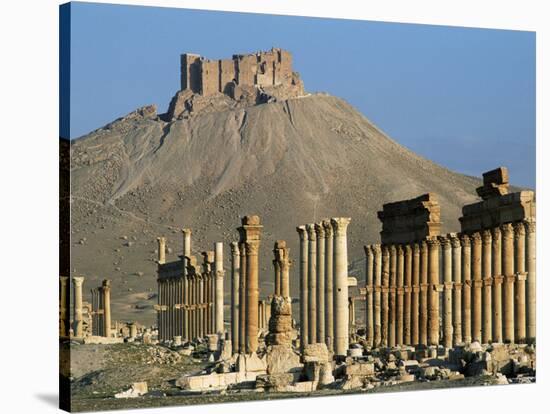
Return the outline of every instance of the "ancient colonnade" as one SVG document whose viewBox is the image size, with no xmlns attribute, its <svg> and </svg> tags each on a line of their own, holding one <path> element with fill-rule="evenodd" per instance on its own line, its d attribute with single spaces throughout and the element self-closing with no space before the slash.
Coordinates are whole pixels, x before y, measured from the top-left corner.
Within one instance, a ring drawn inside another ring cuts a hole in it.
<svg viewBox="0 0 550 414">
<path fill-rule="evenodd" d="M 307 344 L 318 343 L 325 343 L 329 349 L 339 356 L 346 356 L 349 345 L 349 323 L 347 257 L 347 228 L 350 218 L 333 218 L 319 223 L 297 226 L 300 239 L 300 332 L 302 350 Z"/>
</svg>

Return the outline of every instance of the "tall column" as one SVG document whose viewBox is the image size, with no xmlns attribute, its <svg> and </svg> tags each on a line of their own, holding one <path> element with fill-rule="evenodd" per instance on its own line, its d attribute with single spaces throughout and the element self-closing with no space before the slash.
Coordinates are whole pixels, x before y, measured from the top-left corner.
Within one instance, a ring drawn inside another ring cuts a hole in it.
<svg viewBox="0 0 550 414">
<path fill-rule="evenodd" d="M 325 330 L 326 344 L 330 352 L 333 350 L 334 336 L 334 313 L 333 315 L 334 304 L 333 285 L 334 287 L 333 274 L 333 230 L 329 220 L 323 220 L 323 226 L 325 234 Z"/>
<path fill-rule="evenodd" d="M 515 286 L 515 341 L 518 343 L 524 343 L 526 340 L 526 308 L 525 285 L 527 277 L 525 262 L 525 227 L 523 222 L 514 223 L 514 234 L 515 244 L 514 248 L 515 256 L 516 279 Z"/>
<path fill-rule="evenodd" d="M 395 245 L 390 245 L 390 264 L 389 287 L 389 311 L 388 334 L 388 347 L 395 347 L 396 343 L 396 321 L 397 317 L 396 310 L 396 293 L 397 271 L 397 250 Z"/>
<path fill-rule="evenodd" d="M 374 265 L 373 263 L 374 281 L 374 301 L 373 312 L 374 314 L 373 321 L 374 326 L 373 347 L 379 347 L 381 343 L 381 296 L 382 274 L 382 261 L 381 246 L 377 243 L 372 246 Z"/>
<path fill-rule="evenodd" d="M 258 253 L 260 244 L 261 230 L 263 227 L 260 223 L 260 218 L 257 216 L 245 216 L 242 220 L 242 225 L 241 229 L 244 239 L 246 250 L 246 262 L 247 267 L 246 276 L 246 288 L 247 292 L 246 301 L 246 352 L 250 354 L 256 352 L 258 348 L 258 311 L 259 289 L 259 270 Z"/>
<path fill-rule="evenodd" d="M 354 334 L 355 330 L 356 323 L 355 312 L 355 301 L 353 297 L 349 297 L 348 300 L 348 304 L 349 324 L 349 334 L 350 336 Z"/>
<path fill-rule="evenodd" d="M 239 352 L 243 354 L 246 353 L 246 318 L 247 298 L 246 294 L 247 268 L 247 262 L 246 249 L 244 241 L 239 242 L 240 256 L 240 263 L 239 296 Z M 244 240 L 244 236 L 242 236 L 241 240 Z"/>
<path fill-rule="evenodd" d="M 308 311 L 309 307 L 308 300 L 309 293 L 308 282 L 308 234 L 305 226 L 298 226 L 296 229 L 299 235 L 300 241 L 300 341 L 302 353 L 308 343 L 309 345 L 309 339 L 308 334 L 309 330 L 308 323 Z"/>
<path fill-rule="evenodd" d="M 231 336 L 233 353 L 237 352 L 239 348 L 239 298 L 240 254 L 237 242 L 231 242 L 230 246 L 231 248 L 231 321 Z"/>
<path fill-rule="evenodd" d="M 472 302 L 472 340 L 481 342 L 482 338 L 481 332 L 482 328 L 482 270 L 481 261 L 482 245 L 481 236 L 477 231 L 471 235 L 472 253 L 472 258 L 471 260 L 473 285 Z"/>
<path fill-rule="evenodd" d="M 159 237 L 157 238 L 158 246 L 158 264 L 163 264 L 166 262 L 166 258 L 165 254 L 166 250 L 166 238 L 164 237 Z"/>
<path fill-rule="evenodd" d="M 414 243 L 412 248 L 413 252 L 412 257 L 412 292 L 411 315 L 411 345 L 415 345 L 419 344 L 419 329 L 420 297 L 420 247 L 418 243 Z"/>
<path fill-rule="evenodd" d="M 439 345 L 439 263 L 439 240 L 435 237 L 427 240 L 428 245 L 429 261 L 428 269 L 429 275 L 428 315 L 428 345 Z"/>
<path fill-rule="evenodd" d="M 281 282 L 280 280 L 281 276 L 281 272 L 279 266 L 279 264 L 277 260 L 273 260 L 274 276 L 274 295 L 276 296 L 280 296 L 281 294 Z"/>
<path fill-rule="evenodd" d="M 397 277 L 396 294 L 397 298 L 396 317 L 396 345 L 403 345 L 404 314 L 404 251 L 403 246 L 399 245 L 397 247 Z"/>
<path fill-rule="evenodd" d="M 82 297 L 82 288 L 85 277 L 73 277 L 74 297 L 74 316 L 73 333 L 74 337 L 79 338 L 83 338 L 83 323 L 82 306 L 83 302 Z"/>
<path fill-rule="evenodd" d="M 428 286 L 429 288 L 428 279 L 428 247 L 425 239 L 420 244 L 420 295 L 420 305 L 419 336 L 419 344 L 426 345 L 428 344 Z"/>
<path fill-rule="evenodd" d="M 184 303 L 183 312 L 183 339 L 186 341 L 190 340 L 188 327 L 189 323 L 189 281 L 187 277 L 189 256 L 191 256 L 191 236 L 192 232 L 191 229 L 182 229 L 183 239 L 183 268 L 184 272 L 183 283 L 183 305 Z"/>
<path fill-rule="evenodd" d="M 404 296 L 404 321 L 403 338 L 404 344 L 408 345 L 412 345 L 411 338 L 411 310 L 412 288 L 412 247 L 408 244 L 404 246 L 405 256 L 405 260 L 404 269 L 405 273 L 404 278 Z"/>
<path fill-rule="evenodd" d="M 482 343 L 487 343 L 492 342 L 492 282 L 493 284 L 492 275 L 492 259 L 491 255 L 492 251 L 492 236 L 490 230 L 484 230 L 482 233 L 482 266 L 483 288 L 483 301 L 482 324 Z"/>
<path fill-rule="evenodd" d="M 366 281 L 365 285 L 366 291 L 366 316 L 366 342 L 368 346 L 372 347 L 373 345 L 374 332 L 373 323 L 373 276 L 374 272 L 373 253 L 372 247 L 370 246 L 364 246 L 364 249 L 366 257 Z"/>
<path fill-rule="evenodd" d="M 205 331 L 204 329 L 206 325 L 205 322 L 206 311 L 205 302 L 206 302 L 205 297 L 205 288 L 206 284 L 205 281 L 207 273 L 203 273 L 198 275 L 199 281 L 198 296 L 199 308 L 198 317 L 199 337 L 203 338 L 205 335 Z"/>
<path fill-rule="evenodd" d="M 535 340 L 536 336 L 536 232 L 536 226 L 535 219 L 531 219 L 524 222 L 526 229 L 526 259 L 527 281 L 527 340 L 531 342 Z"/>
<path fill-rule="evenodd" d="M 68 337 L 70 329 L 70 286 L 69 277 L 65 276 L 60 276 L 60 289 L 59 298 L 60 296 L 59 310 L 60 314 L 59 327 L 60 327 L 59 334 L 60 337 Z"/>
<path fill-rule="evenodd" d="M 459 239 L 456 234 L 453 234 L 451 238 L 452 254 L 452 269 L 453 291 L 453 344 L 455 345 L 462 342 L 462 287 L 461 244 Z"/>
<path fill-rule="evenodd" d="M 331 218 L 331 224 L 333 228 L 334 240 L 334 315 L 335 313 L 334 328 L 335 334 L 334 349 L 335 355 L 341 357 L 346 357 L 349 344 L 349 319 L 347 303 L 348 297 L 348 268 L 347 245 L 347 227 L 352 219 L 349 218 Z"/>
<path fill-rule="evenodd" d="M 389 302 L 389 289 L 390 267 L 390 253 L 389 246 L 385 245 L 382 245 L 382 251 L 381 255 L 382 259 L 382 286 L 381 309 L 381 346 L 386 347 L 388 346 L 388 336 Z"/>
<path fill-rule="evenodd" d="M 502 238 L 502 255 L 504 282 L 504 289 L 503 296 L 504 300 L 503 325 L 503 338 L 505 342 L 514 342 L 514 284 L 515 280 L 514 267 L 514 234 L 512 224 L 508 223 L 501 226 Z"/>
<path fill-rule="evenodd" d="M 102 290 L 104 307 L 104 331 L 103 336 L 107 337 L 111 337 L 111 298 L 110 300 L 111 294 L 111 284 L 110 280 L 103 280 L 102 286 Z"/>
<path fill-rule="evenodd" d="M 466 344 L 472 342 L 471 315 L 471 248 L 470 237 L 464 233 L 461 237 L 462 251 L 462 279 L 463 283 L 462 294 L 463 292 L 462 301 L 462 322 L 463 340 Z"/>
<path fill-rule="evenodd" d="M 309 246 L 308 251 L 309 255 L 308 262 L 308 286 L 309 290 L 308 295 L 308 331 L 309 343 L 317 343 L 317 268 L 317 243 L 314 224 L 308 224 L 306 227 L 308 234 Z"/>
<path fill-rule="evenodd" d="M 502 307 L 502 285 L 503 281 L 502 268 L 502 259 L 501 232 L 499 227 L 492 228 L 492 269 L 493 287 L 492 291 L 493 295 L 492 302 L 492 326 L 493 330 L 492 335 L 493 342 L 503 343 L 502 316 L 503 316 Z"/>
<path fill-rule="evenodd" d="M 279 254 L 280 261 L 279 265 L 281 272 L 281 295 L 285 298 L 290 298 L 290 277 L 289 273 L 291 264 L 290 255 L 290 248 L 286 247 L 286 242 L 282 241 L 279 241 L 280 245 L 280 249 Z"/>
<path fill-rule="evenodd" d="M 222 335 L 224 332 L 224 278 L 225 272 L 223 266 L 223 243 L 218 241 L 215 245 L 215 332 Z"/>
<path fill-rule="evenodd" d="M 443 271 L 443 329 L 443 345 L 447 348 L 452 348 L 452 334 L 453 330 L 452 321 L 452 289 L 453 285 L 452 272 L 452 262 L 451 239 L 447 236 L 443 236 L 439 238 L 442 249 Z"/>
<path fill-rule="evenodd" d="M 317 272 L 317 313 L 316 320 L 317 324 L 316 335 L 318 343 L 325 343 L 326 340 L 325 335 L 325 235 L 322 223 L 315 223 L 315 229 L 317 245 L 317 264 L 316 268 Z"/>
</svg>

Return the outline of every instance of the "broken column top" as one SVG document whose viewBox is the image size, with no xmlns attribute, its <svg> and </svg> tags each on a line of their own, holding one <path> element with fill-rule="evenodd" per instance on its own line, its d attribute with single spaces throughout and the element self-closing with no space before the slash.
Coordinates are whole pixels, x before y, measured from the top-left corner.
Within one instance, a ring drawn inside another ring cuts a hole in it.
<svg viewBox="0 0 550 414">
<path fill-rule="evenodd" d="M 476 191 L 479 196 L 484 200 L 494 197 L 502 196 L 509 193 L 509 178 L 508 169 L 505 167 L 500 167 L 493 170 L 483 173 L 483 186 L 477 188 Z"/>
</svg>

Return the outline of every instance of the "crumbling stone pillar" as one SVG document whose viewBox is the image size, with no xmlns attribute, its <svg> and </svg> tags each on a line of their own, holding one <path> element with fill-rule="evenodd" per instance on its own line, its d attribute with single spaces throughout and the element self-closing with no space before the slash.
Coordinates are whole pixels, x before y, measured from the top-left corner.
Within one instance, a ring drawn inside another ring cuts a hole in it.
<svg viewBox="0 0 550 414">
<path fill-rule="evenodd" d="M 317 262 L 316 266 L 317 276 L 317 294 L 316 292 L 317 299 L 316 303 L 317 307 L 317 313 L 316 317 L 317 327 L 316 332 L 317 342 L 324 343 L 326 342 L 325 333 L 325 235 L 322 223 L 315 223 L 315 227 L 317 250 L 317 256 L 316 258 Z"/>
<path fill-rule="evenodd" d="M 514 236 L 512 224 L 508 223 L 501 226 L 502 240 L 502 253 L 504 284 L 504 290 L 503 295 L 504 299 L 503 326 L 503 337 L 504 341 L 513 343 L 515 339 L 514 336 L 514 284 L 515 280 L 514 267 Z"/>
<path fill-rule="evenodd" d="M 404 305 L 404 253 L 403 246 L 399 245 L 397 247 L 397 274 L 396 295 L 397 299 L 396 314 L 396 345 L 403 345 Z"/>
<path fill-rule="evenodd" d="M 526 229 L 526 259 L 527 281 L 527 340 L 531 342 L 535 340 L 536 336 L 536 232 L 536 226 L 535 219 L 531 219 L 524 222 Z"/>
<path fill-rule="evenodd" d="M 244 241 L 239 242 L 240 256 L 240 262 L 239 295 L 239 352 L 242 354 L 246 353 L 246 334 L 247 292 L 246 288 L 247 276 L 247 262 L 246 249 Z M 245 240 L 245 236 L 241 234 L 241 240 Z"/>
<path fill-rule="evenodd" d="M 241 232 L 246 249 L 246 289 L 247 293 L 246 300 L 246 352 L 250 354 L 256 352 L 258 348 L 258 316 L 259 282 L 259 272 L 258 253 L 260 244 L 261 230 L 263 227 L 260 223 L 260 218 L 257 216 L 245 216 L 242 220 Z"/>
<path fill-rule="evenodd" d="M 219 334 L 223 334 L 225 329 L 224 328 L 224 278 L 225 272 L 223 266 L 223 243 L 218 241 L 215 245 L 215 303 L 215 332 Z"/>
<path fill-rule="evenodd" d="M 374 327 L 373 346 L 378 348 L 381 344 L 381 300 L 382 278 L 382 257 L 381 246 L 377 243 L 372 246 L 374 265 L 373 263 L 374 281 L 374 315 L 373 319 Z"/>
<path fill-rule="evenodd" d="M 428 279 L 428 247 L 425 239 L 420 244 L 420 290 L 420 308 L 419 331 L 419 344 L 424 345 L 428 345 L 428 286 L 429 288 Z"/>
<path fill-rule="evenodd" d="M 389 246 L 383 244 L 382 248 L 382 280 L 381 315 L 382 313 L 381 322 L 381 346 L 388 346 L 389 300 L 390 257 L 390 253 Z"/>
<path fill-rule="evenodd" d="M 104 331 L 103 336 L 107 337 L 111 337 L 111 284 L 110 280 L 103 280 L 102 285 L 102 290 L 104 310 Z"/>
<path fill-rule="evenodd" d="M 492 228 L 492 269 L 493 287 L 492 291 L 493 295 L 492 302 L 492 326 L 493 330 L 492 335 L 493 342 L 497 342 L 499 343 L 503 342 L 502 317 L 503 314 L 502 309 L 502 286 L 503 280 L 502 269 L 501 232 L 499 227 Z"/>
<path fill-rule="evenodd" d="M 373 345 L 374 330 L 373 325 L 373 274 L 374 266 L 373 259 L 373 251 L 371 246 L 364 246 L 364 249 L 366 257 L 366 307 L 366 341 L 368 346 L 372 347 Z"/>
<path fill-rule="evenodd" d="M 462 292 L 463 293 L 462 300 L 462 321 L 463 341 L 469 344 L 472 340 L 471 317 L 471 248 L 470 237 L 464 233 L 461 237 L 462 251 L 462 281 L 463 285 Z"/>
<path fill-rule="evenodd" d="M 439 246 L 440 244 L 437 238 L 434 237 L 427 240 L 429 257 L 429 284 L 428 307 L 428 345 L 439 345 Z"/>
<path fill-rule="evenodd" d="M 420 322 L 419 318 L 420 308 L 420 247 L 418 243 L 414 243 L 412 248 L 413 252 L 412 259 L 413 260 L 412 267 L 412 282 L 411 327 L 411 344 L 415 345 L 419 344 L 420 333 L 419 330 Z"/>
<path fill-rule="evenodd" d="M 482 328 L 482 268 L 481 263 L 482 243 L 481 236 L 477 231 L 471 235 L 472 253 L 472 279 L 473 285 L 472 302 L 472 340 L 481 342 L 482 338 L 481 332 Z"/>
<path fill-rule="evenodd" d="M 514 248 L 515 254 L 516 280 L 515 285 L 515 341 L 518 343 L 524 343 L 526 340 L 526 313 L 525 290 L 525 285 L 527 277 L 525 262 L 525 226 L 523 222 L 514 223 L 514 234 L 515 244 Z"/>
<path fill-rule="evenodd" d="M 443 345 L 447 348 L 452 348 L 452 331 L 453 333 L 452 321 L 452 262 L 451 239 L 447 236 L 443 236 L 439 238 L 442 249 L 443 273 L 443 341 Z"/>
<path fill-rule="evenodd" d="M 411 338 L 411 309 L 412 287 L 412 250 L 411 246 L 407 244 L 404 248 L 405 253 L 404 276 L 404 296 L 404 321 L 403 338 L 404 344 L 408 345 L 412 345 Z"/>
<path fill-rule="evenodd" d="M 65 276 L 60 276 L 60 291 L 59 295 L 60 299 L 59 310 L 60 317 L 59 318 L 59 337 L 68 337 L 70 329 L 70 286 L 69 277 Z"/>
<path fill-rule="evenodd" d="M 308 234 L 305 226 L 298 226 L 296 229 L 300 238 L 300 339 L 301 351 L 303 352 L 306 346 L 309 342 L 308 331 L 309 333 L 308 320 L 308 311 L 309 307 L 308 302 L 308 295 L 309 291 L 308 284 Z"/>
<path fill-rule="evenodd" d="M 491 255 L 492 251 L 492 236 L 490 230 L 484 230 L 482 233 L 482 265 L 483 287 L 483 306 L 482 341 L 484 343 L 488 343 L 492 341 L 492 282 L 493 284 L 492 275 L 492 259 Z"/>
<path fill-rule="evenodd" d="M 308 233 L 309 247 L 308 251 L 309 255 L 308 262 L 308 286 L 309 290 L 308 295 L 308 331 L 309 343 L 317 343 L 317 264 L 317 243 L 314 224 L 308 224 L 306 227 Z"/>
<path fill-rule="evenodd" d="M 347 305 L 348 291 L 348 277 L 347 238 L 346 231 L 351 219 L 349 218 L 332 218 L 331 223 L 333 228 L 334 238 L 334 286 L 335 338 L 334 351 L 336 356 L 345 357 L 349 346 L 349 331 L 348 320 L 349 318 Z"/>
<path fill-rule="evenodd" d="M 165 257 L 166 250 L 166 238 L 164 237 L 159 237 L 157 238 L 158 246 L 158 264 L 164 264 L 166 261 L 166 255 Z"/>
<path fill-rule="evenodd" d="M 237 242 L 231 242 L 230 246 L 231 250 L 231 331 L 232 349 L 233 353 L 237 352 L 239 348 L 239 288 L 240 266 L 240 254 L 238 244 Z"/>
<path fill-rule="evenodd" d="M 451 236 L 452 258 L 452 266 L 453 292 L 453 344 L 456 345 L 462 342 L 462 276 L 461 255 L 462 253 L 460 240 L 455 233 Z"/>
<path fill-rule="evenodd" d="M 82 296 L 82 288 L 85 277 L 73 277 L 74 297 L 74 316 L 73 333 L 74 337 L 79 338 L 83 338 L 83 320 L 82 307 L 83 303 Z"/>
<path fill-rule="evenodd" d="M 395 347 L 396 343 L 396 293 L 397 271 L 397 250 L 395 245 L 390 245 L 390 264 L 389 287 L 389 310 L 388 333 L 388 347 Z"/>
<path fill-rule="evenodd" d="M 334 299 L 333 288 L 334 284 L 333 275 L 333 232 L 330 220 L 325 220 L 322 222 L 325 236 L 325 313 L 325 336 L 326 340 L 325 342 L 329 351 L 333 351 L 334 335 L 334 316 L 333 312 L 334 306 Z"/>
</svg>

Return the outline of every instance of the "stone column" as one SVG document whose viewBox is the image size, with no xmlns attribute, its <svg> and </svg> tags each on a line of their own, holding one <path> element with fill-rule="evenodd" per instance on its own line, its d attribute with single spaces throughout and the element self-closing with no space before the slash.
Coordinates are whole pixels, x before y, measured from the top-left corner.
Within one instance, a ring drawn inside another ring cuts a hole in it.
<svg viewBox="0 0 550 414">
<path fill-rule="evenodd" d="M 396 293 L 397 271 L 397 250 L 395 245 L 391 245 L 389 250 L 390 252 L 390 264 L 389 287 L 389 310 L 388 333 L 388 347 L 395 347 L 396 343 Z"/>
<path fill-rule="evenodd" d="M 347 246 L 347 238 L 346 231 L 351 219 L 349 218 L 332 218 L 331 223 L 333 228 L 334 240 L 334 311 L 335 315 L 334 328 L 335 333 L 334 350 L 336 356 L 341 357 L 346 357 L 349 345 L 349 328 L 348 324 L 349 318 L 347 305 L 348 293 L 348 269 Z"/>
<path fill-rule="evenodd" d="M 190 340 L 188 327 L 189 323 L 189 281 L 187 277 L 189 256 L 191 256 L 191 237 L 192 233 L 191 229 L 182 229 L 183 239 L 183 267 L 184 271 L 183 284 L 183 305 L 184 303 L 183 312 L 183 337 L 184 341 Z"/>
<path fill-rule="evenodd" d="M 364 246 L 364 249 L 366 257 L 366 281 L 365 285 L 366 291 L 366 302 L 365 306 L 366 310 L 366 342 L 368 346 L 372 347 L 373 345 L 374 332 L 373 323 L 373 278 L 374 270 L 373 255 L 373 251 L 371 246 Z"/>
<path fill-rule="evenodd" d="M 73 333 L 74 337 L 79 338 L 83 338 L 83 323 L 82 306 L 83 302 L 82 297 L 82 288 L 85 277 L 73 277 L 74 297 L 74 316 Z"/>
<path fill-rule="evenodd" d="M 471 315 L 471 248 L 470 237 L 464 233 L 461 237 L 462 251 L 462 281 L 463 285 L 462 292 L 463 293 L 462 300 L 462 322 L 463 340 L 466 344 L 472 342 Z"/>
<path fill-rule="evenodd" d="M 396 294 L 397 298 L 396 317 L 396 345 L 403 345 L 404 314 L 404 251 L 403 246 L 399 245 L 397 247 L 397 277 Z"/>
<path fill-rule="evenodd" d="M 277 260 L 273 260 L 274 276 L 274 295 L 276 296 L 280 296 L 281 294 L 281 282 L 280 280 L 281 276 L 281 272 L 279 266 L 279 264 Z"/>
<path fill-rule="evenodd" d="M 472 267 L 472 280 L 473 284 L 472 301 L 472 340 L 481 342 L 482 338 L 481 332 L 482 328 L 482 270 L 481 261 L 482 245 L 481 236 L 477 231 L 471 235 L 472 253 L 471 265 Z"/>
<path fill-rule="evenodd" d="M 453 333 L 452 316 L 452 290 L 453 286 L 452 269 L 452 261 L 451 240 L 449 236 L 443 236 L 439 238 L 442 249 L 443 271 L 443 330 L 443 345 L 447 348 L 451 348 L 453 340 L 452 333 Z"/>
<path fill-rule="evenodd" d="M 281 249 L 280 265 L 281 273 L 281 295 L 285 298 L 290 298 L 290 274 L 289 276 L 290 268 L 292 263 L 290 259 L 290 248 L 286 246 L 286 241 L 284 244 L 280 243 Z"/>
<path fill-rule="evenodd" d="M 536 232 L 535 234 L 536 226 L 535 219 L 531 219 L 524 222 L 526 229 L 526 259 L 527 281 L 527 340 L 530 342 L 534 341 L 536 337 Z"/>
<path fill-rule="evenodd" d="M 239 242 L 240 256 L 240 268 L 239 291 L 239 352 L 243 354 L 246 353 L 246 310 L 247 304 L 246 287 L 247 275 L 247 263 L 246 250 L 244 241 Z M 244 240 L 244 236 L 242 236 L 242 240 Z"/>
<path fill-rule="evenodd" d="M 59 335 L 61 337 L 68 337 L 70 329 L 70 286 L 69 277 L 65 276 L 60 276 L 60 295 L 59 293 L 60 301 L 60 311 L 60 319 L 59 323 L 60 328 Z M 96 310 L 96 308 L 93 309 Z"/>
<path fill-rule="evenodd" d="M 411 321 L 411 344 L 415 345 L 419 344 L 420 336 L 419 328 L 420 324 L 419 316 L 420 310 L 420 247 L 418 243 L 413 243 L 413 253 L 412 258 L 413 262 L 412 267 L 412 288 Z"/>
<path fill-rule="evenodd" d="M 377 243 L 372 246 L 374 265 L 373 264 L 374 280 L 374 314 L 373 321 L 374 326 L 373 347 L 379 347 L 381 343 L 381 297 L 382 275 L 382 259 L 381 246 Z"/>
<path fill-rule="evenodd" d="M 514 245 L 516 274 L 515 291 L 515 341 L 518 343 L 525 343 L 526 339 L 526 304 L 525 287 L 527 276 L 525 262 L 525 226 L 523 222 L 514 223 L 514 231 L 515 247 Z"/>
<path fill-rule="evenodd" d="M 504 282 L 504 290 L 503 295 L 504 301 L 503 324 L 503 337 L 504 341 L 513 343 L 515 341 L 514 334 L 514 284 L 515 280 L 514 265 L 514 234 L 512 224 L 508 223 L 501 226 L 502 238 L 502 255 Z"/>
<path fill-rule="evenodd" d="M 317 300 L 316 302 L 317 306 L 317 313 L 316 317 L 317 327 L 316 332 L 317 342 L 322 343 L 326 343 L 325 332 L 325 235 L 322 223 L 315 223 L 315 228 L 317 247 L 317 263 L 316 267 L 317 273 L 317 294 L 316 292 Z"/>
<path fill-rule="evenodd" d="M 111 280 L 103 280 L 102 287 L 103 300 L 104 308 L 104 331 L 103 336 L 107 337 L 111 337 L 111 307 L 110 305 L 111 301 L 110 297 L 111 297 Z"/>
<path fill-rule="evenodd" d="M 223 243 L 218 241 L 215 245 L 215 332 L 219 334 L 223 334 L 225 329 L 224 328 L 224 278 L 225 272 L 223 266 Z"/>
<path fill-rule="evenodd" d="M 428 247 L 425 239 L 420 244 L 420 306 L 419 335 L 419 344 L 426 345 L 428 344 L 428 268 Z"/>
<path fill-rule="evenodd" d="M 306 227 L 308 234 L 309 245 L 308 251 L 309 255 L 308 262 L 308 286 L 309 290 L 308 295 L 308 331 L 309 343 L 317 343 L 317 268 L 317 243 L 314 224 L 308 224 Z"/>
<path fill-rule="evenodd" d="M 483 288 L 483 301 L 482 324 L 482 343 L 488 343 L 492 342 L 492 282 L 493 284 L 492 275 L 492 259 L 491 255 L 492 251 L 492 236 L 490 230 L 484 230 L 482 233 L 482 266 Z"/>
<path fill-rule="evenodd" d="M 404 322 L 403 337 L 404 344 L 408 345 L 412 345 L 411 338 L 411 310 L 412 288 L 412 250 L 411 246 L 407 244 L 404 248 L 405 253 L 404 276 L 404 290 L 405 294 L 404 299 Z"/>
<path fill-rule="evenodd" d="M 158 246 L 158 264 L 163 264 L 166 262 L 166 258 L 165 254 L 166 250 L 166 238 L 164 237 L 159 237 L 157 238 Z"/>
<path fill-rule="evenodd" d="M 452 257 L 452 268 L 453 292 L 453 344 L 456 345 L 462 342 L 462 287 L 461 244 L 459 239 L 456 234 L 451 235 Z"/>
<path fill-rule="evenodd" d="M 300 238 L 300 343 L 302 352 L 304 351 L 305 347 L 309 342 L 308 331 L 309 333 L 308 320 L 308 310 L 309 306 L 308 301 L 309 292 L 308 283 L 308 234 L 305 226 L 298 226 L 296 229 Z"/>
<path fill-rule="evenodd" d="M 242 220 L 241 232 L 243 236 L 243 242 L 245 242 L 246 254 L 246 309 L 246 352 L 250 354 L 256 352 L 258 348 L 258 311 L 259 289 L 259 266 L 258 257 L 262 225 L 258 216 L 245 216 Z"/>
<path fill-rule="evenodd" d="M 333 275 L 333 231 L 329 220 L 323 220 L 323 226 L 325 234 L 325 330 L 326 344 L 330 352 L 333 350 L 334 336 L 334 316 L 333 312 L 334 306 L 334 299 L 333 288 L 334 284 Z"/>
<path fill-rule="evenodd" d="M 502 259 L 501 232 L 499 227 L 492 228 L 492 269 L 493 287 L 492 292 L 493 296 L 492 301 L 492 326 L 493 330 L 492 335 L 493 342 L 497 342 L 499 343 L 503 342 L 502 317 L 502 285 L 503 281 L 502 268 Z"/>
<path fill-rule="evenodd" d="M 382 245 L 381 258 L 382 256 L 382 286 L 381 309 L 381 346 L 386 347 L 388 346 L 388 336 L 389 302 L 389 289 L 390 267 L 390 253 L 389 246 L 386 245 Z"/>
<path fill-rule="evenodd" d="M 237 352 L 239 348 L 239 298 L 240 254 L 237 242 L 231 242 L 230 246 L 231 248 L 231 325 L 231 332 L 232 348 L 233 354 Z"/>
<path fill-rule="evenodd" d="M 348 300 L 348 304 L 349 324 L 349 334 L 350 336 L 354 334 L 355 332 L 356 319 L 355 318 L 355 301 L 353 297 L 349 297 Z"/>
<path fill-rule="evenodd" d="M 439 240 L 435 237 L 427 240 L 428 245 L 429 261 L 428 265 L 429 281 L 428 310 L 428 345 L 439 345 L 439 274 Z"/>
</svg>

